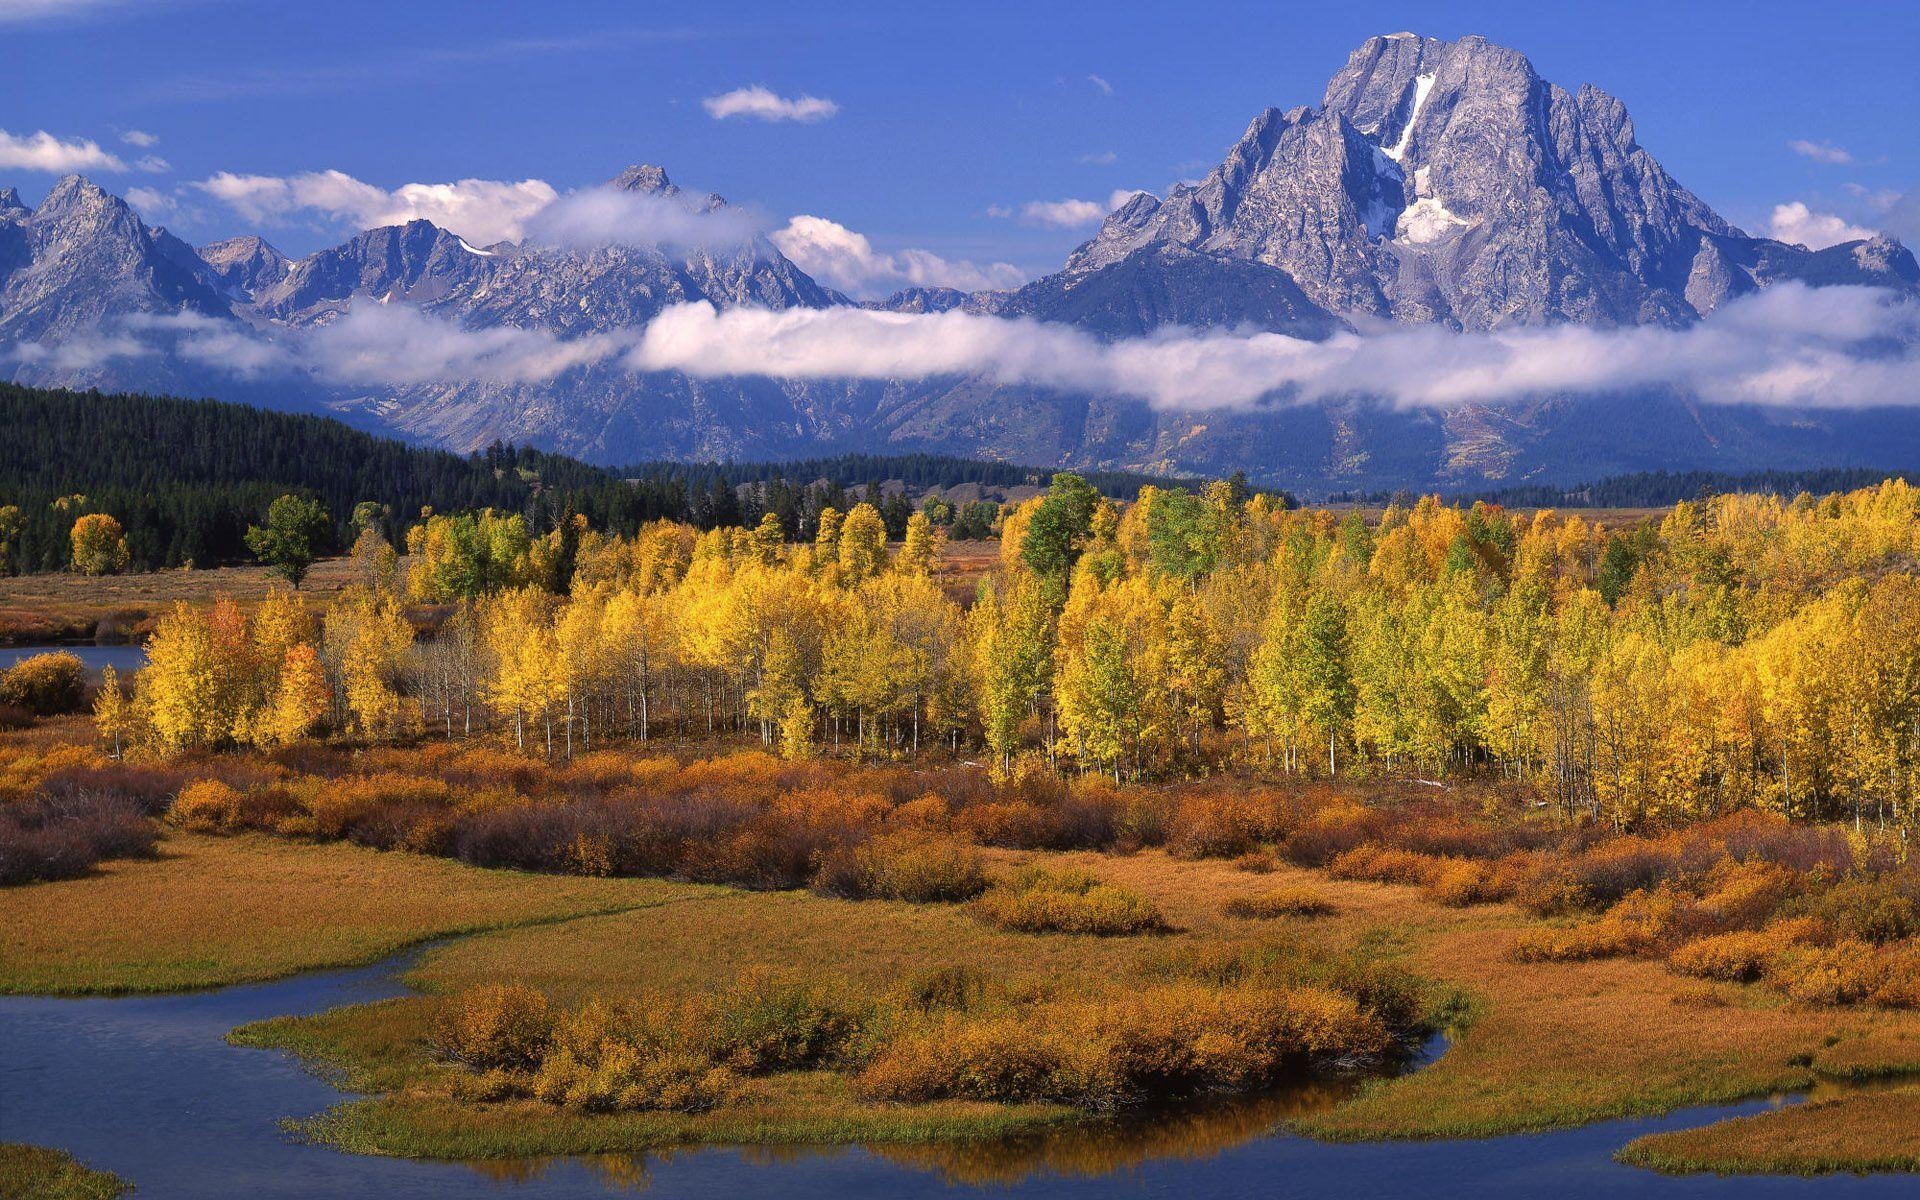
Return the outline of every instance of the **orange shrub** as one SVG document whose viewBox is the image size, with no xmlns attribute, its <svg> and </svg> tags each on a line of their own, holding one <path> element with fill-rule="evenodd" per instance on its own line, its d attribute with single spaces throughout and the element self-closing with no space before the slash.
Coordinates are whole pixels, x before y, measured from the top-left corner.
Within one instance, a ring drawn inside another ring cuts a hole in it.
<svg viewBox="0 0 1920 1200">
<path fill-rule="evenodd" d="M 856 1090 L 873 1099 L 924 1101 L 950 1098 L 1000 1102 L 1055 1100 L 1102 1111 L 1152 1098 L 1261 1087 L 1285 1071 L 1319 1059 L 1380 1057 L 1393 1051 L 1394 1039 L 1385 1025 L 1350 996 L 1320 986 L 1211 988 L 1179 983 L 1155 986 L 1116 999 L 1055 1001 L 1015 1015 L 940 1015 L 891 1039 L 856 1079 Z"/>
<path fill-rule="evenodd" d="M 556 1018 L 545 994 L 520 985 L 485 985 L 468 989 L 443 1005 L 433 1031 L 433 1044 L 448 1057 L 476 1070 L 530 1070 L 537 1067 L 554 1039 Z"/>
<path fill-rule="evenodd" d="M 971 846 L 942 836 L 915 831 L 879 835 L 859 844 L 837 848 L 823 856 L 812 885 L 816 892 L 851 899 L 877 898 L 921 903 L 956 902 L 974 898 L 987 887 L 980 855 Z"/>
<path fill-rule="evenodd" d="M 1513 947 L 1512 958 L 1521 962 L 1576 961 L 1650 953 L 1674 930 L 1682 915 L 1682 903 L 1674 894 L 1664 891 L 1640 892 L 1627 897 L 1599 919 L 1574 925 L 1550 927 L 1524 932 Z"/>
<path fill-rule="evenodd" d="M 1829 1006 L 1858 1003 L 1873 994 L 1883 981 L 1881 963 L 1871 944 L 1851 939 L 1838 942 L 1829 947 L 1801 946 L 1782 952 L 1769 968 L 1768 981 L 1793 999 L 1804 1003 Z"/>
<path fill-rule="evenodd" d="M 1015 932 L 1087 934 L 1101 936 L 1130 935 L 1162 931 L 1167 926 L 1157 904 L 1133 892 L 1101 881 L 1082 871 L 1053 872 L 1030 866 L 1005 879 L 972 903 L 972 914 L 987 924 Z"/>
<path fill-rule="evenodd" d="M 64 651 L 33 655 L 18 662 L 0 675 L 0 705 L 15 706 L 41 716 L 82 711 L 85 706 L 85 667 L 76 655 Z"/>
<path fill-rule="evenodd" d="M 1430 885 L 1436 881 L 1448 864 L 1443 860 L 1419 853 L 1371 844 L 1364 844 L 1342 853 L 1327 864 L 1327 871 L 1336 878 L 1414 885 Z"/>
<path fill-rule="evenodd" d="M 242 794 L 224 782 L 209 779 L 194 782 L 181 790 L 168 813 L 168 821 L 182 828 L 203 833 L 230 833 L 242 828 Z"/>
</svg>

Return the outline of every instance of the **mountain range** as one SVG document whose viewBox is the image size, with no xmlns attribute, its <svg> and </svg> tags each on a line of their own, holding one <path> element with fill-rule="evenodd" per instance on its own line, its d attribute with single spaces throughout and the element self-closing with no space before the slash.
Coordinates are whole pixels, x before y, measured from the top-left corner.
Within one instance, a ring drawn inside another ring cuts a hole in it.
<svg viewBox="0 0 1920 1200">
<path fill-rule="evenodd" d="M 951 311 L 1068 325 L 1109 343 L 1194 328 L 1268 331 L 1317 342 L 1357 330 L 1426 326 L 1473 333 L 1558 327 L 1689 329 L 1732 302 L 1783 283 L 1864 285 L 1920 296 L 1920 268 L 1904 245 L 1885 235 L 1817 251 L 1743 233 L 1673 179 L 1639 143 L 1623 103 L 1591 85 L 1572 92 L 1541 79 L 1523 55 L 1475 36 L 1450 42 L 1399 34 L 1367 40 L 1331 79 L 1319 106 L 1264 110 L 1203 180 L 1124 201 L 1058 271 L 1008 292 L 918 288 L 860 305 L 810 277 L 761 234 L 695 244 L 530 239 L 479 246 L 426 221 L 372 230 L 296 261 L 254 236 L 192 248 L 83 177 L 65 177 L 30 211 L 12 189 L 0 190 L 0 355 L 16 382 L 205 394 L 288 406 L 317 404 L 422 442 L 469 450 L 502 438 L 610 464 L 656 458 L 778 458 L 848 450 L 955 453 L 1057 465 L 1249 475 L 1302 490 L 1576 480 L 1627 470 L 1920 464 L 1920 426 L 1907 409 L 1706 404 L 1679 385 L 1404 409 L 1360 393 L 1317 401 L 1196 410 L 1153 405 L 1132 396 L 1000 382 L 964 373 L 917 379 L 782 379 L 636 371 L 605 354 L 541 377 L 439 377 L 347 386 L 303 375 L 234 369 L 220 350 L 329 327 L 362 305 L 404 305 L 468 331 L 540 331 L 567 347 L 643 328 L 670 305 L 703 300 L 717 309 Z M 609 195 L 706 219 L 734 212 L 722 197 L 684 192 L 657 166 L 634 166 L 603 186 Z M 202 340 L 152 351 L 144 334 L 191 329 Z"/>
</svg>

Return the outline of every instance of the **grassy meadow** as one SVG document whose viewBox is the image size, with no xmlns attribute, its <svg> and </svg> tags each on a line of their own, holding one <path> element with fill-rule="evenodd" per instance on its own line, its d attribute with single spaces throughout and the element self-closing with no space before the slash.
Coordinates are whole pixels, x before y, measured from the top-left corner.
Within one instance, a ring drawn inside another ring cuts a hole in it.
<svg viewBox="0 0 1920 1200">
<path fill-rule="evenodd" d="M 105 862 L 88 877 L 6 891 L 6 920 L 0 927 L 0 992 L 69 995 L 173 991 L 271 979 L 304 971 L 364 964 L 418 943 L 452 935 L 661 904 L 706 894 L 710 889 L 655 880 L 581 878 L 478 869 L 420 856 L 385 854 L 349 844 L 307 846 L 254 835 L 223 839 L 177 832 L 162 840 L 156 859 Z"/>
</svg>

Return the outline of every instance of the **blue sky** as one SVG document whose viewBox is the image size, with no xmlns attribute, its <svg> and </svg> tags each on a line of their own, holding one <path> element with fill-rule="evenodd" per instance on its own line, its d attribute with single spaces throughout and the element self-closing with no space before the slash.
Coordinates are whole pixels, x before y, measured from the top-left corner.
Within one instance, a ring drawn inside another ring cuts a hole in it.
<svg viewBox="0 0 1920 1200">
<path fill-rule="evenodd" d="M 546 3 L 365 0 L 0 0 L 0 36 L 8 47 L 0 87 L 0 179 L 34 200 L 82 143 L 96 143 L 92 176 L 122 195 L 139 188 L 150 214 L 197 242 L 256 229 L 295 254 L 337 241 L 354 217 L 254 199 L 251 212 L 192 184 L 226 173 L 277 180 L 333 169 L 379 189 L 460 180 L 545 181 L 562 192 L 603 180 L 630 162 L 659 162 L 681 183 L 756 205 L 773 223 L 811 213 L 867 236 L 879 256 L 919 249 L 945 260 L 1046 271 L 1090 230 L 1062 222 L 1086 210 L 1025 207 L 1074 199 L 1104 207 L 1116 188 L 1153 189 L 1206 172 L 1261 107 L 1317 103 L 1326 79 L 1366 36 L 1403 29 L 1446 38 L 1475 32 L 1525 51 L 1545 77 L 1568 87 L 1591 81 L 1624 99 L 1643 144 L 1682 181 L 1742 227 L 1765 233 L 1778 204 L 1805 203 L 1809 216 L 1872 227 L 1876 208 L 1920 181 L 1920 5 L 1901 3 L 1394 4 L 1158 3 Z M 756 85 L 789 102 L 812 97 L 807 121 L 713 116 L 705 101 Z"/>
</svg>

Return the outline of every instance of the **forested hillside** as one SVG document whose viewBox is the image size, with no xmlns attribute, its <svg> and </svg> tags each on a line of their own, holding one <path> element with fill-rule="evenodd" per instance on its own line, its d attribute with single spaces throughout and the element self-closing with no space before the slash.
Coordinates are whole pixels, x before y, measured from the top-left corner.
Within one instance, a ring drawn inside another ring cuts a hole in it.
<svg viewBox="0 0 1920 1200">
<path fill-rule="evenodd" d="M 83 513 L 109 512 L 125 530 L 130 568 L 206 567 L 250 559 L 243 536 L 277 496 L 293 491 L 318 498 L 335 520 L 337 549 L 352 539 L 348 526 L 357 505 L 373 503 L 382 533 L 395 542 L 424 506 L 441 513 L 488 509 L 521 514 L 534 532 L 545 532 L 578 513 L 596 530 L 631 537 L 646 520 L 671 519 L 703 528 L 756 524 L 771 511 L 791 538 L 810 531 L 821 508 L 850 508 L 849 490 L 864 491 L 879 505 L 878 484 L 899 479 L 916 492 L 973 483 L 989 488 L 1046 486 L 1053 474 L 1045 468 L 931 455 L 850 455 L 791 463 L 646 463 L 615 471 L 523 447 L 500 445 L 469 457 L 377 437 L 332 419 L 216 401 L 36 389 L 0 383 L 0 505 L 20 510 L 4 569 L 19 573 L 62 569 L 69 561 L 69 529 Z M 1131 499 L 1152 477 L 1121 473 L 1094 474 L 1091 483 L 1105 494 Z M 884 508 L 891 536 L 902 536 L 909 507 L 899 498 Z M 989 523 L 977 516 L 960 531 L 983 536 Z"/>
</svg>

